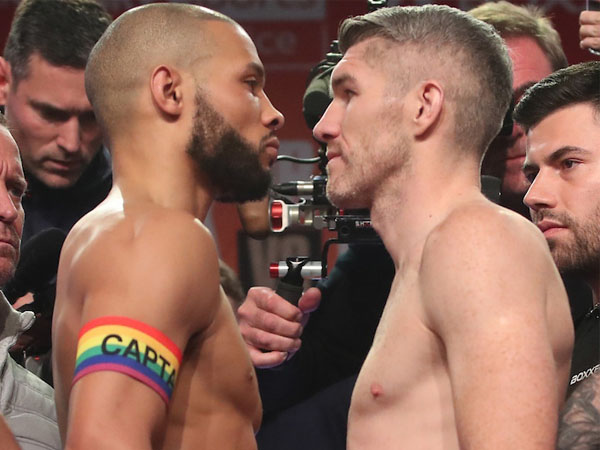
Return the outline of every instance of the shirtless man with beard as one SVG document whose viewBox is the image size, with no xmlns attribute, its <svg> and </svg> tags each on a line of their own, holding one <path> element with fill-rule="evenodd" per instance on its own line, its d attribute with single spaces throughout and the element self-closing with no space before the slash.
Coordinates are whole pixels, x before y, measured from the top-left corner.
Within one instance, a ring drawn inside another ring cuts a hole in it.
<svg viewBox="0 0 600 450">
<path fill-rule="evenodd" d="M 78 223 L 69 234 L 61 255 L 53 328 L 55 384 L 58 417 L 65 448 L 190 449 L 256 449 L 254 434 L 261 420 L 261 408 L 254 371 L 229 304 L 219 284 L 219 267 L 214 240 L 202 222 L 214 198 L 242 201 L 264 197 L 270 182 L 269 166 L 275 159 L 279 145 L 275 133 L 283 124 L 283 117 L 271 104 L 264 92 L 265 72 L 255 48 L 245 31 L 228 17 L 202 7 L 179 4 L 153 4 L 127 11 L 112 24 L 93 50 L 86 69 L 86 90 L 113 156 L 114 186 L 107 199 Z"/>
</svg>

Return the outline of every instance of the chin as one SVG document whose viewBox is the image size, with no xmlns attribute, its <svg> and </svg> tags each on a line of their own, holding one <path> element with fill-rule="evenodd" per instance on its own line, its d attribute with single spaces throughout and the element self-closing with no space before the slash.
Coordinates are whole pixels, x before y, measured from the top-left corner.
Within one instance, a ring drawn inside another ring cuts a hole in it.
<svg viewBox="0 0 600 450">
<path fill-rule="evenodd" d="M 48 187 L 54 189 L 66 189 L 74 186 L 79 178 L 79 176 L 75 177 L 67 178 L 54 175 L 47 176 L 49 175 L 39 177 L 35 174 L 33 174 L 36 179 Z"/>
</svg>

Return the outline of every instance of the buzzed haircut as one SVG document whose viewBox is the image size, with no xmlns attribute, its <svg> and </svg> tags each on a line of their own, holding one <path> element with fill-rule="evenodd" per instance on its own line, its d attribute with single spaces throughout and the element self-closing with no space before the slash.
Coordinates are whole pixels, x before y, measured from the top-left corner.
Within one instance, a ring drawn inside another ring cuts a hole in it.
<svg viewBox="0 0 600 450">
<path fill-rule="evenodd" d="M 453 105 L 455 120 L 455 141 L 460 147 L 477 151 L 481 156 L 491 141 L 498 133 L 512 97 L 512 64 L 502 39 L 490 26 L 457 9 L 442 5 L 428 5 L 420 7 L 399 7 L 383 8 L 368 14 L 348 19 L 341 24 L 339 32 L 340 49 L 345 53 L 350 47 L 370 38 L 377 37 L 403 50 L 393 54 L 382 54 L 377 58 L 389 61 L 388 66 L 397 67 L 392 83 L 406 84 L 408 79 L 412 86 L 425 79 L 436 78 L 443 83 L 446 102 Z M 410 52 L 413 56 L 410 63 L 404 63 L 402 55 Z"/>
<path fill-rule="evenodd" d="M 503 38 L 514 37 L 529 37 L 535 40 L 547 57 L 554 71 L 566 67 L 568 64 L 566 56 L 562 47 L 560 36 L 554 28 L 550 19 L 546 17 L 543 9 L 532 5 L 515 5 L 506 1 L 487 2 L 469 11 L 472 16 L 493 26 Z"/>
<path fill-rule="evenodd" d="M 4 50 L 4 57 L 10 63 L 14 86 L 29 75 L 29 60 L 32 54 L 37 53 L 46 61 L 55 66 L 66 66 L 78 69 L 84 69 L 91 50 L 113 19 L 102 6 L 93 0 L 23 0 L 17 7 Z"/>
<path fill-rule="evenodd" d="M 220 21 L 237 25 L 232 19 L 220 13 L 196 5 L 169 3 L 155 3 L 131 9 L 117 18 L 106 31 L 91 52 L 85 74 L 85 86 L 88 97 L 94 108 L 98 120 L 107 138 L 111 138 L 111 130 L 116 130 L 122 121 L 134 114 L 134 98 L 145 84 L 153 69 L 160 64 L 173 64 L 178 68 L 188 68 L 212 54 L 213 48 L 211 39 L 202 27 L 203 22 L 212 21 Z"/>
<path fill-rule="evenodd" d="M 515 109 L 514 116 L 515 121 L 521 124 L 526 131 L 535 126 L 552 113 L 562 108 L 577 104 L 586 103 L 593 106 L 596 119 L 600 121 L 600 61 L 593 61 L 570 66 L 555 72 L 537 83 L 527 90 Z"/>
</svg>

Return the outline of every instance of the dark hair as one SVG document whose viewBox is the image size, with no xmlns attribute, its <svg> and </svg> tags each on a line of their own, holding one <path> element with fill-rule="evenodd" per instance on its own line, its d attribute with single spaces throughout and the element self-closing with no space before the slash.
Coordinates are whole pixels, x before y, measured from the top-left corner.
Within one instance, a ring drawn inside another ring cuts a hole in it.
<svg viewBox="0 0 600 450">
<path fill-rule="evenodd" d="M 515 109 L 514 115 L 515 121 L 519 123 L 527 130 L 535 126 L 546 117 L 561 108 L 580 103 L 588 103 L 593 106 L 598 116 L 600 116 L 600 61 L 593 61 L 570 66 L 555 72 L 528 89 Z"/>
<path fill-rule="evenodd" d="M 445 82 L 446 99 L 454 104 L 456 141 L 462 148 L 473 148 L 483 153 L 491 141 L 498 133 L 512 96 L 512 65 L 503 41 L 492 27 L 457 9 L 442 5 L 427 5 L 420 7 L 399 7 L 383 8 L 362 16 L 347 19 L 340 25 L 339 36 L 340 49 L 345 52 L 352 46 L 373 37 L 378 37 L 394 45 L 413 50 L 417 56 L 411 60 L 410 67 L 400 59 L 392 64 L 398 72 L 394 78 L 394 83 L 419 82 L 415 77 L 440 76 Z M 385 60 L 390 58 L 382 55 L 377 59 Z"/>
<path fill-rule="evenodd" d="M 515 5 L 506 1 L 488 2 L 468 11 L 472 16 L 489 24 L 504 38 L 511 37 L 529 37 L 535 40 L 545 54 L 552 67 L 553 71 L 563 68 L 568 65 L 567 59 L 561 44 L 560 36 L 553 26 L 549 18 L 545 17 L 543 9 L 529 5 Z"/>
<path fill-rule="evenodd" d="M 19 5 L 16 10 L 4 51 L 4 57 L 10 64 L 15 85 L 29 75 L 28 61 L 33 53 L 38 53 L 45 60 L 54 66 L 67 66 L 79 69 L 84 69 L 91 50 L 113 19 L 102 6 L 93 0 L 23 0 Z"/>
</svg>

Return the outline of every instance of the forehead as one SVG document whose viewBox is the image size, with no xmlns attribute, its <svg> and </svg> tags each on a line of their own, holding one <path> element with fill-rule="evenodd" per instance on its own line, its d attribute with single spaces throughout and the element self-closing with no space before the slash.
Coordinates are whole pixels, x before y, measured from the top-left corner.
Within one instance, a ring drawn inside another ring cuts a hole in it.
<svg viewBox="0 0 600 450">
<path fill-rule="evenodd" d="M 374 78 L 383 80 L 385 73 L 384 69 L 385 53 L 388 49 L 389 44 L 380 38 L 369 38 L 354 45 L 347 50 L 332 72 L 331 82 L 333 87 L 342 82 L 349 81 L 354 81 L 359 82 L 368 79 Z"/>
<path fill-rule="evenodd" d="M 27 77 L 20 81 L 16 87 L 16 93 L 37 101 L 50 104 L 61 109 L 80 110 L 92 109 L 85 92 L 84 79 L 84 70 L 65 66 L 55 66 L 49 63 L 35 52 L 30 58 L 28 63 L 29 73 Z"/>
<path fill-rule="evenodd" d="M 553 152 L 561 148 L 574 147 L 582 148 L 600 156 L 600 119 L 591 104 L 581 103 L 562 108 L 549 115 L 529 131 L 527 137 L 527 160 L 539 163 Z"/>
<path fill-rule="evenodd" d="M 12 136 L 4 126 L 0 126 L 0 164 L 5 163 L 9 165 L 9 170 L 15 170 L 18 175 L 22 176 L 22 167 L 17 145 Z"/>
<path fill-rule="evenodd" d="M 245 66 L 250 63 L 262 65 L 255 46 L 245 30 L 238 25 L 222 21 L 209 21 L 206 25 L 206 30 L 210 35 L 210 43 L 213 47 L 211 53 L 211 62 L 219 65 L 232 67 Z"/>
<path fill-rule="evenodd" d="M 513 89 L 516 90 L 520 87 L 528 83 L 536 82 L 552 73 L 551 63 L 541 48 L 533 38 L 521 36 L 515 37 L 506 37 L 504 40 L 509 52 L 513 67 Z"/>
</svg>

